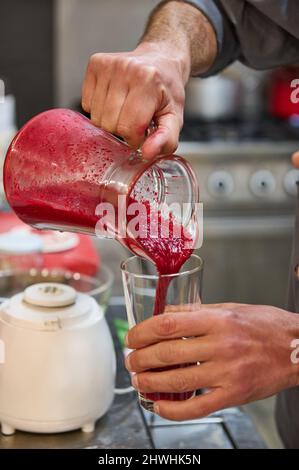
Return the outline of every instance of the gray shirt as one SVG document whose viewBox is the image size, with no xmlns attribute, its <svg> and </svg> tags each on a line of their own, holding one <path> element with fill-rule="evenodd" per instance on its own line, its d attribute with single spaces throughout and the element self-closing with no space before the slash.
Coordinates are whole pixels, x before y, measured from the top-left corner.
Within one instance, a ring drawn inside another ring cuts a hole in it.
<svg viewBox="0 0 299 470">
<path fill-rule="evenodd" d="M 257 69 L 268 69 L 280 66 L 299 63 L 299 0 L 192 0 L 187 2 L 197 6 L 209 19 L 214 27 L 217 36 L 218 52 L 215 62 L 206 75 L 212 75 L 220 71 L 236 59 L 251 67 Z"/>
</svg>

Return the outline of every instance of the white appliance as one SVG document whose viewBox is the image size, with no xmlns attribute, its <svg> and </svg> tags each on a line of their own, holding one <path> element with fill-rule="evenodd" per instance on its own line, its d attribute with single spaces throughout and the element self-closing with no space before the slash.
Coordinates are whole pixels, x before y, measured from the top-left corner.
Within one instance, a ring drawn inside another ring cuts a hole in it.
<svg viewBox="0 0 299 470">
<path fill-rule="evenodd" d="M 0 418 L 2 433 L 9 435 L 18 430 L 43 433 L 63 432 L 80 428 L 86 432 L 92 432 L 97 419 L 105 414 L 113 402 L 116 366 L 116 361 L 112 338 L 102 310 L 93 298 L 85 294 L 77 293 L 72 287 L 57 283 L 40 283 L 26 288 L 24 292 L 15 295 L 0 306 Z"/>
</svg>

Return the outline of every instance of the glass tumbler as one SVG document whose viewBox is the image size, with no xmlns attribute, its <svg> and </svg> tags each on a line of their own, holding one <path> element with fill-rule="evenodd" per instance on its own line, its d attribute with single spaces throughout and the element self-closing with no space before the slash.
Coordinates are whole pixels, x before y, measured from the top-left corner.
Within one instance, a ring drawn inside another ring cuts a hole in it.
<svg viewBox="0 0 299 470">
<path fill-rule="evenodd" d="M 145 259 L 135 256 L 129 258 L 121 264 L 122 276 L 124 292 L 128 321 L 130 328 L 152 316 L 156 310 L 157 299 L 163 291 L 163 303 L 165 312 L 172 312 L 179 311 L 183 314 L 189 311 L 198 310 L 201 305 L 201 294 L 203 270 L 203 260 L 196 254 L 192 254 L 182 267 L 178 273 L 159 276 L 153 264 Z M 142 407 L 149 411 L 153 411 L 154 402 L 158 400 L 175 400 L 179 401 L 188 399 L 195 395 L 195 391 L 189 391 L 181 393 L 144 393 L 138 392 L 139 400 Z M 158 372 L 190 366 L 192 364 L 179 364 L 154 370 Z M 189 338 L 181 338 L 187 341 Z M 160 304 L 162 299 L 158 299 Z"/>
</svg>

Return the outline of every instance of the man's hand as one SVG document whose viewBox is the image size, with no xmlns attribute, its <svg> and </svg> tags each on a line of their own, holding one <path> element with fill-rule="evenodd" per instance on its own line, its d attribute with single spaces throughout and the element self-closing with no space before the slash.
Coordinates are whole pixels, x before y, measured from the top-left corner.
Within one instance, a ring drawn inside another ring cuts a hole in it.
<svg viewBox="0 0 299 470">
<path fill-rule="evenodd" d="M 83 109 L 91 113 L 91 119 L 94 124 L 114 134 L 123 137 L 130 146 L 136 149 L 142 146 L 143 158 L 150 159 L 162 154 L 170 154 L 176 150 L 180 131 L 183 123 L 184 95 L 184 70 L 179 58 L 172 58 L 171 51 L 167 51 L 150 44 L 140 45 L 133 53 L 99 54 L 93 55 L 90 59 L 83 87 L 82 100 Z M 158 129 L 145 141 L 146 132 L 153 118 Z"/>
<path fill-rule="evenodd" d="M 239 304 L 217 304 L 203 306 L 198 311 L 190 312 L 181 310 L 168 313 L 148 319 L 131 329 L 128 334 L 127 341 L 128 347 L 135 350 L 127 357 L 126 364 L 129 371 L 137 373 L 132 380 L 135 388 L 142 392 L 182 392 L 208 388 L 208 393 L 181 402 L 161 401 L 156 402 L 155 411 L 164 418 L 175 420 L 181 420 L 199 418 L 226 407 L 235 406 L 270 396 L 283 389 L 299 385 L 299 366 L 291 361 L 292 347 L 290 342 L 299 337 L 299 316 L 274 307 Z M 151 371 L 154 369 L 179 364 L 197 363 L 201 364 L 160 372 Z"/>
<path fill-rule="evenodd" d="M 112 133 L 124 138 L 131 147 L 136 149 L 142 146 L 142 154 L 145 159 L 151 159 L 160 155 L 173 153 L 177 149 L 179 135 L 183 122 L 184 96 L 184 87 L 191 73 L 203 73 L 213 64 L 217 51 L 216 36 L 213 27 L 199 9 L 187 3 L 179 1 L 164 2 L 155 9 L 149 19 L 146 30 L 138 47 L 132 52 L 104 54 L 100 53 L 91 56 L 87 69 L 82 92 L 82 105 L 85 111 L 91 113 L 91 119 L 94 124 Z M 146 132 L 153 120 L 157 129 L 146 140 Z"/>
</svg>

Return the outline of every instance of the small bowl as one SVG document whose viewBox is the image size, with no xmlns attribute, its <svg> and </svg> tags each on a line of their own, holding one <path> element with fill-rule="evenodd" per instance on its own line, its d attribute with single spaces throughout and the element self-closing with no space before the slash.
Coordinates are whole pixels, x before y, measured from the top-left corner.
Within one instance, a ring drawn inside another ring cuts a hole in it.
<svg viewBox="0 0 299 470">
<path fill-rule="evenodd" d="M 77 291 L 92 296 L 103 309 L 104 313 L 110 301 L 114 277 L 111 271 L 108 267 L 102 265 L 97 277 L 90 277 L 79 273 L 69 272 L 57 269 L 43 269 L 39 270 L 35 268 L 27 270 L 16 269 L 14 270 L 0 271 L 0 302 L 7 300 L 17 293 L 21 292 L 27 287 L 34 284 L 42 282 L 56 282 L 66 284 L 72 287 Z"/>
</svg>

